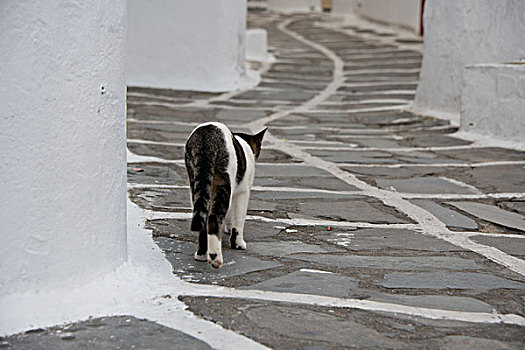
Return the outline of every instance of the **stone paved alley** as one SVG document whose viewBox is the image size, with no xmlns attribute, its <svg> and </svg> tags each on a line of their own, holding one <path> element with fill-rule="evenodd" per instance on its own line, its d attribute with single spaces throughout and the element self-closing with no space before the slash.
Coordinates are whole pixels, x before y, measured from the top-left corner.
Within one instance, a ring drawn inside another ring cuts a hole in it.
<svg viewBox="0 0 525 350">
<path fill-rule="evenodd" d="M 262 82 L 251 90 L 224 94 L 137 88 L 128 89 L 128 147 L 133 156 L 128 168 L 129 198 L 150 214 L 146 226 L 173 267 L 173 276 L 193 284 L 232 287 L 229 293 L 185 293 L 178 298 L 196 315 L 274 349 L 407 348 L 446 349 L 524 349 L 525 338 L 525 152 L 470 142 L 453 136 L 457 128 L 446 121 L 413 114 L 407 109 L 414 97 L 421 61 L 421 42 L 385 30 L 371 29 L 359 25 L 343 27 L 327 16 L 315 15 L 286 16 L 267 13 L 250 16 L 250 26 L 266 28 L 276 63 L 262 65 Z M 223 121 L 235 131 L 257 131 L 268 125 L 269 131 L 257 169 L 246 226 L 247 251 L 232 251 L 224 238 L 224 268 L 213 271 L 208 264 L 193 261 L 197 237 L 189 230 L 190 206 L 187 177 L 182 158 L 184 142 L 196 124 L 208 121 Z M 101 323 L 113 331 L 119 323 L 128 326 L 128 336 L 120 331 L 122 347 L 150 345 L 145 337 L 129 340 L 135 326 L 157 335 L 157 348 L 209 348 L 206 343 L 170 329 L 133 318 L 109 317 L 71 325 L 67 334 L 77 334 L 76 341 L 80 341 L 82 332 L 105 331 L 89 323 Z M 29 344 L 34 334 L 3 339 L 14 348 Z M 40 340 L 57 330 L 39 332 Z"/>
</svg>

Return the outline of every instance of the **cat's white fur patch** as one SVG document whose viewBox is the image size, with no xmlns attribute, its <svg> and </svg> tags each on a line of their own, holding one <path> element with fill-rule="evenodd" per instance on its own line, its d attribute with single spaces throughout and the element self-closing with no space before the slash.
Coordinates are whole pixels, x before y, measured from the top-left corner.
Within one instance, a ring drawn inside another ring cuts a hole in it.
<svg viewBox="0 0 525 350">
<path fill-rule="evenodd" d="M 207 256 L 206 254 L 202 255 L 197 254 L 197 251 L 194 255 L 195 260 L 200 261 L 207 261 Z"/>
<path fill-rule="evenodd" d="M 208 248 L 207 257 L 208 261 L 214 268 L 218 268 L 222 266 L 223 260 L 221 248 L 221 242 L 218 236 L 216 235 L 208 235 Z M 216 255 L 212 260 L 211 256 Z"/>
</svg>

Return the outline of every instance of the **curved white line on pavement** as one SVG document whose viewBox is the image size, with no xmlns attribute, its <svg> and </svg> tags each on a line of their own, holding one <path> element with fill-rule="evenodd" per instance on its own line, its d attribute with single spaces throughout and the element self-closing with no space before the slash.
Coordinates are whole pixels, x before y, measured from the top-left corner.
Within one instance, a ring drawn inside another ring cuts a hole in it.
<svg viewBox="0 0 525 350">
<path fill-rule="evenodd" d="M 276 138 L 270 134 L 265 139 L 270 143 L 296 158 L 303 160 L 305 164 L 326 170 L 336 177 L 355 187 L 364 191 L 366 195 L 379 199 L 385 204 L 402 211 L 421 226 L 421 233 L 436 237 L 458 246 L 475 252 L 522 275 L 525 275 L 525 261 L 505 253 L 495 248 L 474 242 L 467 237 L 461 236 L 459 232 L 450 231 L 443 222 L 429 212 L 411 203 L 395 192 L 385 190 L 369 185 L 355 176 L 339 168 L 337 164 L 312 156 L 297 146 Z M 345 81 L 344 62 L 331 50 L 321 45 L 311 41 L 285 28 L 293 19 L 289 19 L 279 24 L 278 29 L 299 41 L 325 54 L 334 64 L 333 80 L 320 94 L 303 104 L 291 110 L 278 112 L 267 117 L 245 124 L 251 128 L 260 129 L 267 123 L 295 112 L 306 111 L 312 111 L 312 107 L 318 104 L 336 91 Z M 376 73 L 384 70 L 371 70 Z M 403 68 L 403 72 L 410 71 Z M 374 108 L 370 110 L 380 110 Z"/>
</svg>

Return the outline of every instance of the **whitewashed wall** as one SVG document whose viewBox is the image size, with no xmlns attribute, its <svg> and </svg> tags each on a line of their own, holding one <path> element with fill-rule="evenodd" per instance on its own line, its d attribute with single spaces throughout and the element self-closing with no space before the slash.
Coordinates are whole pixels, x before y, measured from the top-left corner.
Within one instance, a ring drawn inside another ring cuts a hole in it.
<svg viewBox="0 0 525 350">
<path fill-rule="evenodd" d="M 466 67 L 464 75 L 464 83 L 461 96 L 462 108 L 460 122 L 461 130 L 471 133 L 498 139 L 525 144 L 525 64 L 516 62 L 503 64 L 480 64 Z"/>
<path fill-rule="evenodd" d="M 198 0 L 184 1 L 162 0 L 128 0 L 128 39 L 127 84 L 131 86 L 139 86 L 206 91 L 228 91 L 252 85 L 257 82 L 255 77 L 248 75 L 245 65 L 246 0 Z"/>
<path fill-rule="evenodd" d="M 125 121 L 125 61 L 126 0 L 63 1 L 3 0 L 0 5 L 0 166 L 1 199 L 0 204 L 0 297 L 26 292 L 83 283 L 112 270 L 126 260 L 126 166 Z"/>
<path fill-rule="evenodd" d="M 276 12 L 287 13 L 302 12 L 317 11 L 321 11 L 321 0 L 268 0 L 268 5 L 269 9 Z"/>
<path fill-rule="evenodd" d="M 447 115 L 452 119 L 456 119 L 460 112 L 461 98 L 461 90 L 464 83 L 464 72 L 465 66 L 481 63 L 498 63 L 520 59 L 525 57 L 525 0 L 483 0 L 437 1 L 426 1 L 424 16 L 425 33 L 424 38 L 424 53 L 420 78 L 415 100 L 415 108 L 420 111 L 436 115 L 442 114 Z"/>
<path fill-rule="evenodd" d="M 352 15 L 357 12 L 357 8 L 359 1 L 357 0 L 332 0 L 332 9 L 331 13 L 335 15 L 342 15 L 340 16 Z"/>
<path fill-rule="evenodd" d="M 367 18 L 387 23 L 399 25 L 407 28 L 419 34 L 421 11 L 421 0 L 359 0 L 357 13 Z M 430 0 L 434 2 L 437 0 Z"/>
</svg>

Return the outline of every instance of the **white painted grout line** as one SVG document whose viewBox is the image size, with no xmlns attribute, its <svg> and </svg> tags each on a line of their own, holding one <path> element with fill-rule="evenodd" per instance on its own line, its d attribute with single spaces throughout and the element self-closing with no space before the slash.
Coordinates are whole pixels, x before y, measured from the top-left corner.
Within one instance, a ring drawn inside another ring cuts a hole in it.
<svg viewBox="0 0 525 350">
<path fill-rule="evenodd" d="M 330 150 L 353 151 L 361 151 L 365 152 L 370 151 L 379 151 L 395 153 L 396 152 L 403 152 L 438 151 L 457 150 L 470 149 L 481 148 L 484 146 L 470 145 L 460 145 L 456 146 L 444 146 L 422 147 L 360 147 L 356 148 L 352 147 L 326 147 L 306 146 L 302 149 L 323 150 Z"/>
<path fill-rule="evenodd" d="M 126 122 L 130 123 L 147 124 L 172 125 L 191 126 L 195 126 L 199 124 L 198 122 L 184 122 L 168 120 L 144 120 L 131 118 L 127 118 Z"/>
<path fill-rule="evenodd" d="M 298 271 L 303 272 L 312 273 L 329 274 L 333 274 L 333 272 L 319 270 L 313 269 L 309 269 L 303 268 Z"/>
<path fill-rule="evenodd" d="M 159 163 L 170 164 L 185 165 L 184 160 L 169 160 L 157 157 L 149 156 L 143 156 L 132 153 L 128 148 L 127 150 L 127 162 L 128 164 L 137 163 Z"/>
<path fill-rule="evenodd" d="M 370 112 L 393 111 L 404 111 L 412 105 L 410 104 L 403 104 L 401 105 L 397 105 L 376 107 L 358 108 L 342 111 L 340 113 L 350 114 L 357 113 Z M 337 112 L 337 110 L 330 109 L 324 108 L 323 110 L 323 103 L 314 108 L 307 109 L 301 106 L 295 109 L 294 112 L 299 113 L 303 112 L 316 113 L 330 113 Z"/>
<path fill-rule="evenodd" d="M 185 145 L 186 144 L 182 143 L 164 142 L 148 140 L 136 139 L 127 139 L 127 142 L 130 143 L 144 144 L 157 145 L 169 146 L 184 147 Z"/>
<path fill-rule="evenodd" d="M 332 94 L 334 94 L 344 81 L 343 72 L 344 63 L 334 53 L 323 46 L 309 40 L 287 29 L 286 26 L 293 21 L 293 19 L 289 19 L 279 23 L 278 28 L 280 31 L 290 36 L 298 41 L 311 47 L 322 53 L 330 59 L 331 59 L 334 64 L 333 77 L 332 81 L 317 95 L 303 104 L 288 111 L 281 111 L 264 118 L 249 123 L 248 125 L 252 130 L 261 129 L 265 124 L 289 114 L 307 110 L 323 101 Z"/>
<path fill-rule="evenodd" d="M 462 230 L 461 234 L 466 236 L 470 238 L 474 236 L 485 236 L 495 238 L 510 238 L 525 239 L 525 235 L 521 234 L 511 234 L 497 233 L 477 232 L 476 231 L 470 232 L 463 232 Z"/>
<path fill-rule="evenodd" d="M 325 296 L 302 294 L 273 292 L 269 291 L 243 290 L 224 288 L 219 289 L 212 292 L 204 288 L 197 288 L 193 291 L 189 292 L 183 292 L 182 295 L 187 296 L 215 297 L 228 298 L 236 298 L 254 300 L 259 300 L 328 307 L 356 309 L 374 312 L 381 312 L 407 315 L 439 320 L 450 320 L 474 323 L 503 324 L 510 324 L 514 325 L 525 326 L 525 318 L 515 314 L 506 314 L 478 312 L 468 312 L 426 308 L 402 305 L 383 302 L 355 299 L 345 299 Z"/>
<path fill-rule="evenodd" d="M 361 195 L 364 193 L 361 191 L 340 191 L 320 189 L 310 188 L 281 187 L 259 186 L 252 186 L 252 191 L 281 192 L 309 193 L 329 194 L 342 195 L 346 195 L 350 196 L 355 195 Z M 157 184 L 150 184 L 128 183 L 128 188 L 142 189 L 153 188 L 183 189 L 189 189 L 188 185 Z"/>
<path fill-rule="evenodd" d="M 390 168 L 419 167 L 437 167 L 441 168 L 448 167 L 464 167 L 468 168 L 485 167 L 495 166 L 516 165 L 525 165 L 525 161 L 494 161 L 490 162 L 464 163 L 410 163 L 388 164 L 372 163 L 374 164 L 352 163 L 338 163 L 338 167 L 352 167 L 373 168 L 377 167 Z"/>
<path fill-rule="evenodd" d="M 427 199 L 450 200 L 463 200 L 486 199 L 521 199 L 525 198 L 525 193 L 509 193 L 505 192 L 499 193 L 491 193 L 469 194 L 452 194 L 414 193 L 409 193 L 397 192 L 399 196 L 405 199 Z"/>
<path fill-rule="evenodd" d="M 417 68 L 380 68 L 376 69 L 368 68 L 364 68 L 360 69 L 344 70 L 344 76 L 347 78 L 352 76 L 353 75 L 359 75 L 365 73 L 377 73 L 379 74 L 384 73 L 398 73 L 402 74 L 403 73 L 419 73 L 421 69 Z"/>
<path fill-rule="evenodd" d="M 404 229 L 417 231 L 421 228 L 416 224 L 379 224 L 364 222 L 333 221 L 327 220 L 306 219 L 298 218 L 289 219 L 283 218 L 271 218 L 253 215 L 247 215 L 246 219 L 249 221 L 254 221 L 283 224 L 290 226 L 302 226 L 306 227 L 313 226 L 327 226 L 347 228 L 353 230 L 359 228 L 377 228 L 400 229 Z M 191 219 L 192 215 L 191 211 L 183 212 L 163 212 L 144 209 L 144 215 L 145 219 L 150 220 L 170 219 L 181 220 Z"/>
<path fill-rule="evenodd" d="M 464 182 L 454 179 L 442 176 L 439 177 L 439 178 L 446 181 L 450 183 L 464 188 L 469 189 L 475 192 L 475 194 L 479 194 L 480 195 L 484 193 L 474 186 L 468 184 Z"/>
<path fill-rule="evenodd" d="M 155 101 L 142 102 L 138 102 L 128 101 L 128 105 L 133 106 L 156 106 L 169 108 L 173 109 L 192 108 L 197 108 L 212 109 L 216 108 L 225 109 L 243 109 L 247 108 L 243 106 L 240 107 L 228 105 L 219 104 L 215 105 L 203 104 L 198 104 L 194 102 L 190 103 L 184 103 L 178 104 L 174 103 L 154 102 Z M 252 110 L 272 110 L 272 107 L 268 107 L 248 106 Z"/>
<path fill-rule="evenodd" d="M 321 106 L 341 106 L 350 105 L 355 106 L 367 104 L 390 104 L 394 105 L 398 104 L 402 104 L 406 105 L 412 101 L 412 99 L 400 99 L 396 98 L 392 99 L 382 99 L 379 98 L 375 99 L 364 99 L 353 101 L 331 101 L 327 100 L 322 102 Z"/>
<path fill-rule="evenodd" d="M 127 92 L 126 96 L 131 97 L 141 97 L 167 101 L 172 102 L 184 101 L 191 100 L 190 98 L 177 97 L 173 97 L 158 95 L 146 93 L 132 92 Z M 188 103 L 186 102 L 181 102 L 184 103 Z"/>
<path fill-rule="evenodd" d="M 369 87 L 386 86 L 409 85 L 417 85 L 418 81 L 410 80 L 390 80 L 386 81 L 381 81 L 363 82 L 359 82 L 345 83 L 340 87 Z M 381 94 L 385 93 L 381 90 L 377 91 L 368 91 L 368 93 L 372 94 Z"/>
</svg>

